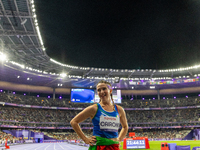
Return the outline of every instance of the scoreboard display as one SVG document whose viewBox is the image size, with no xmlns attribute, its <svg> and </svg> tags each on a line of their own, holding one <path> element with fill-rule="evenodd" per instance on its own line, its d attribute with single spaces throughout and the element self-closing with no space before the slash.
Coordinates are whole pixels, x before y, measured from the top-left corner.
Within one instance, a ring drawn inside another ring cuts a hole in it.
<svg viewBox="0 0 200 150">
<path fill-rule="evenodd" d="M 94 99 L 95 93 L 93 89 L 71 89 L 71 102 L 76 103 L 94 103 Z"/>
<path fill-rule="evenodd" d="M 127 149 L 146 149 L 146 145 L 145 140 L 126 140 L 126 143 Z"/>
</svg>

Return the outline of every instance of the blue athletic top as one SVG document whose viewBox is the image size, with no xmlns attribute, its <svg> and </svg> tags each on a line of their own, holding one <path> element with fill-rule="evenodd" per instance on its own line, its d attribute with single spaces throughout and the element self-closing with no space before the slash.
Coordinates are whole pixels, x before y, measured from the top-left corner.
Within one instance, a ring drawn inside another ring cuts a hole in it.
<svg viewBox="0 0 200 150">
<path fill-rule="evenodd" d="M 93 134 L 94 136 L 98 136 L 106 138 L 117 138 L 118 136 L 118 131 L 120 124 L 120 120 L 118 110 L 116 104 L 115 107 L 115 111 L 111 112 L 105 111 L 98 102 L 97 105 L 97 110 L 96 114 L 92 120 L 94 126 L 93 129 Z"/>
</svg>

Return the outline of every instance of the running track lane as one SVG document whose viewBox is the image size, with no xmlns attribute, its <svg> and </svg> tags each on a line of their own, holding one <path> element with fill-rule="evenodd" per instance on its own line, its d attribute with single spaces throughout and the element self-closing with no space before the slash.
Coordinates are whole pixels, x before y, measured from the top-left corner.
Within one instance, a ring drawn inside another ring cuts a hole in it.
<svg viewBox="0 0 200 150">
<path fill-rule="evenodd" d="M 10 150 L 88 150 L 88 147 L 81 146 L 65 143 L 35 143 L 33 144 L 26 144 L 18 145 L 10 146 Z"/>
</svg>

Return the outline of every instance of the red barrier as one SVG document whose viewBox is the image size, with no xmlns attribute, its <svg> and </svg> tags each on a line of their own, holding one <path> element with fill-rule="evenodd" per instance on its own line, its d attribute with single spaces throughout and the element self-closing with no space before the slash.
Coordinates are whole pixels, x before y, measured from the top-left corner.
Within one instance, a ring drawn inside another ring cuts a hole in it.
<svg viewBox="0 0 200 150">
<path fill-rule="evenodd" d="M 6 148 L 4 149 L 10 149 L 10 148 L 7 144 L 7 138 L 5 142 L 5 146 Z"/>
<path fill-rule="evenodd" d="M 135 137 L 135 132 L 129 132 L 129 137 Z"/>
<path fill-rule="evenodd" d="M 169 150 L 168 143 L 167 142 L 163 142 L 162 144 L 161 142 L 161 150 Z"/>
</svg>

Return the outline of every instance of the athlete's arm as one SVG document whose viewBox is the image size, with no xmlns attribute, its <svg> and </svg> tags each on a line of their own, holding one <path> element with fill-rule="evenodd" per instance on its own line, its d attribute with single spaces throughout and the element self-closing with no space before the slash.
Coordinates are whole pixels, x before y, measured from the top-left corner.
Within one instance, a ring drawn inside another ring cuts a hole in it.
<svg viewBox="0 0 200 150">
<path fill-rule="evenodd" d="M 70 122 L 70 123 L 74 130 L 83 141 L 87 144 L 94 143 L 96 142 L 94 138 L 90 139 L 85 136 L 80 127 L 79 124 L 80 123 L 87 119 L 88 118 L 93 118 L 96 113 L 97 109 L 97 105 L 95 104 L 86 108 L 74 117 Z"/>
<path fill-rule="evenodd" d="M 122 128 L 119 135 L 118 140 L 119 141 L 121 142 L 126 135 L 128 131 L 128 126 L 125 112 L 123 108 L 121 106 L 117 105 L 118 110 L 119 112 L 120 118 L 120 122 L 122 126 Z"/>
</svg>

